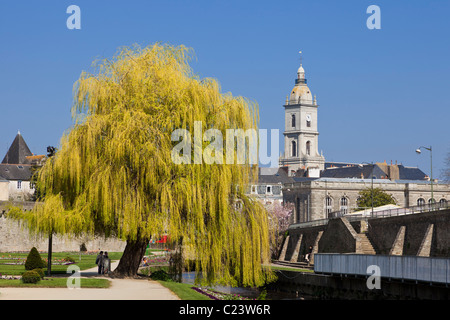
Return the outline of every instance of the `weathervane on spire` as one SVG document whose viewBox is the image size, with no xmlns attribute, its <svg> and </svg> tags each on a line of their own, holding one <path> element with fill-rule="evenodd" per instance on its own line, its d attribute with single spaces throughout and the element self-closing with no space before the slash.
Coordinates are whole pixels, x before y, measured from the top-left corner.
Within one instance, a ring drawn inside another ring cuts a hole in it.
<svg viewBox="0 0 450 320">
<path fill-rule="evenodd" d="M 300 65 L 302 65 L 302 51 L 299 51 L 300 57 Z"/>
</svg>

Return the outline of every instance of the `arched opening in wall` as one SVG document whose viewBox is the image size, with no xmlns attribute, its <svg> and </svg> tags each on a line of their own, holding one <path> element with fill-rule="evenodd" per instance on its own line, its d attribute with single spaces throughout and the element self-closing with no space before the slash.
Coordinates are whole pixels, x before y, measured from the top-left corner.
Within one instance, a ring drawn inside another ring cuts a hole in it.
<svg viewBox="0 0 450 320">
<path fill-rule="evenodd" d="M 425 204 L 425 200 L 423 198 L 419 198 L 417 201 L 417 206 L 424 206 Z"/>
<path fill-rule="evenodd" d="M 294 129 L 296 126 L 296 119 L 295 114 L 292 114 L 291 117 L 291 125 Z"/>
<path fill-rule="evenodd" d="M 325 210 L 327 218 L 331 218 L 330 215 L 332 212 L 332 201 L 333 201 L 331 197 L 329 196 L 327 196 L 325 200 Z"/>
<path fill-rule="evenodd" d="M 340 212 L 343 216 L 344 215 L 348 213 L 348 198 L 344 196 L 342 198 L 341 196 L 340 203 Z"/>
<path fill-rule="evenodd" d="M 428 204 L 432 204 L 436 203 L 435 199 L 434 198 L 430 198 L 428 201 Z"/>
<path fill-rule="evenodd" d="M 292 157 L 296 157 L 297 155 L 297 148 L 296 143 L 297 142 L 293 141 L 291 143 L 291 153 Z"/>
<path fill-rule="evenodd" d="M 448 203 L 446 199 L 442 198 L 444 199 L 440 199 L 439 203 L 439 207 L 442 208 L 446 208 Z"/>
<path fill-rule="evenodd" d="M 308 141 L 306 143 L 306 154 L 309 155 L 310 155 L 311 151 L 311 143 L 312 142 Z"/>
</svg>

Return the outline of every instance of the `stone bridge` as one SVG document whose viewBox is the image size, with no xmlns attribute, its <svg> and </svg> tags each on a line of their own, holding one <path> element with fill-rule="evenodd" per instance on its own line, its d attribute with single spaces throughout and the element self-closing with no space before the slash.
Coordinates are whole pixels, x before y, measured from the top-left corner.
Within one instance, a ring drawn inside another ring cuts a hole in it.
<svg viewBox="0 0 450 320">
<path fill-rule="evenodd" d="M 279 261 L 283 263 L 297 263 L 304 262 L 305 257 L 311 245 L 313 253 L 347 253 L 418 256 L 427 257 L 450 257 L 450 209 L 380 218 L 363 218 L 359 220 L 351 221 L 344 217 L 332 219 L 323 224 L 302 227 L 301 224 L 293 225 L 289 230 L 289 235 L 285 240 Z M 310 264 L 314 263 L 313 258 Z"/>
</svg>

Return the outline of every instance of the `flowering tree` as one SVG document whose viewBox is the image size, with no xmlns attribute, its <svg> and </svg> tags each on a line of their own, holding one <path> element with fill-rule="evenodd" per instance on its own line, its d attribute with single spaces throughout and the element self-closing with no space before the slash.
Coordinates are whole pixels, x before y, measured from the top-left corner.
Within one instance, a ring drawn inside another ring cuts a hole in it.
<svg viewBox="0 0 450 320">
<path fill-rule="evenodd" d="M 273 234 L 273 242 L 271 245 L 271 254 L 274 259 L 279 255 L 283 241 L 284 235 L 288 228 L 290 223 L 294 208 L 294 204 L 290 202 L 285 204 L 281 204 L 280 202 L 276 202 L 265 205 L 267 212 L 268 210 L 270 223 L 269 228 Z"/>
</svg>

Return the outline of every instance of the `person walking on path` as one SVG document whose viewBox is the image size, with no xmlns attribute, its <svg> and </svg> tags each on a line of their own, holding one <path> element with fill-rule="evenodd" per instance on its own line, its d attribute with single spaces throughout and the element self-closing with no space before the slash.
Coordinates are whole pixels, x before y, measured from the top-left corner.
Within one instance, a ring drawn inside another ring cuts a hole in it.
<svg viewBox="0 0 450 320">
<path fill-rule="evenodd" d="M 102 262 L 103 266 L 103 272 L 104 274 L 108 274 L 110 272 L 111 264 L 111 260 L 109 259 L 108 252 L 105 251 Z"/>
<path fill-rule="evenodd" d="M 309 246 L 308 252 L 306 256 L 306 260 L 309 264 L 311 257 L 311 255 L 313 250 L 312 246 Z"/>
<path fill-rule="evenodd" d="M 100 251 L 98 255 L 97 254 L 96 262 L 95 262 L 98 266 L 98 274 L 103 274 L 103 259 L 104 259 L 103 255 L 103 251 Z"/>
</svg>

